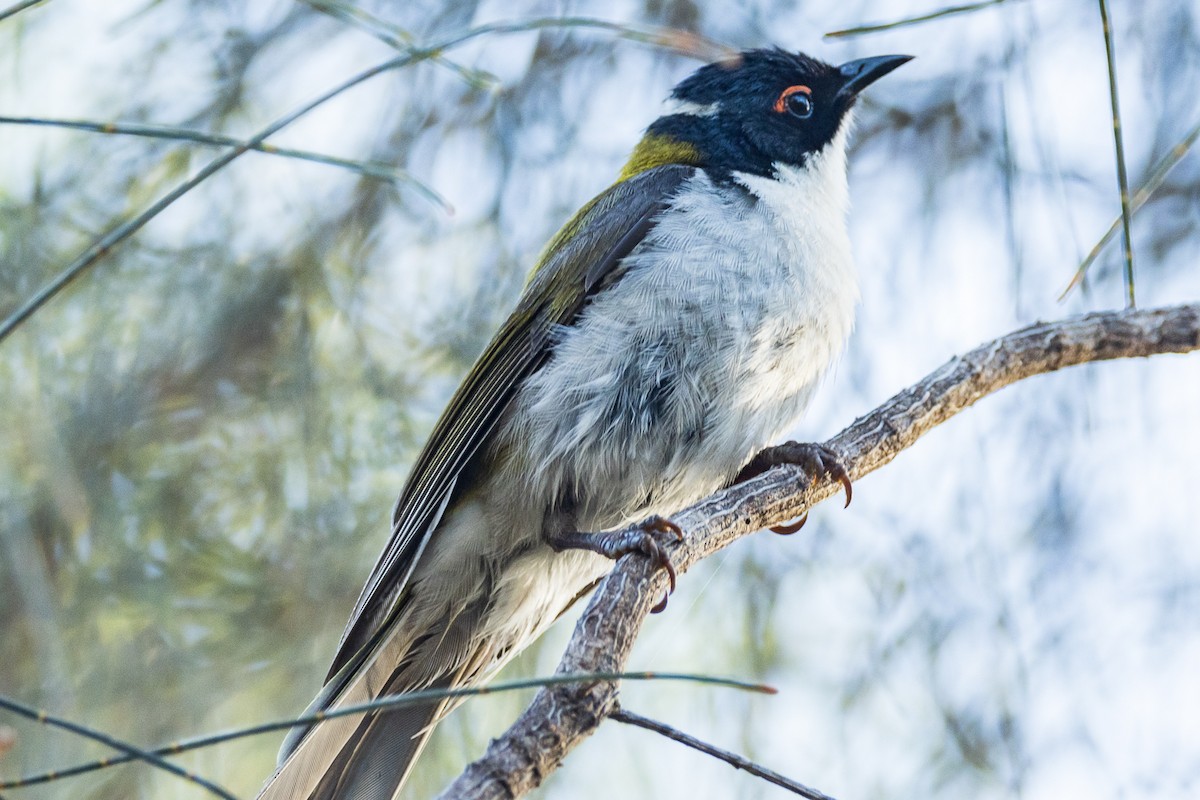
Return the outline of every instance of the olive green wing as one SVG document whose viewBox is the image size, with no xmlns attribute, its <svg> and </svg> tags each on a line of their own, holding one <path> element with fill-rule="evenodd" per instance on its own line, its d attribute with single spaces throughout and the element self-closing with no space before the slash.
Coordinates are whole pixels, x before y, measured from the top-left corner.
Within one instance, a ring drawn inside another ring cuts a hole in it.
<svg viewBox="0 0 1200 800">
<path fill-rule="evenodd" d="M 402 603 L 408 578 L 452 498 L 459 476 L 489 437 L 522 381 L 548 357 L 551 332 L 556 326 L 571 324 L 591 293 L 619 277 L 619 262 L 640 243 L 681 184 L 697 171 L 693 166 L 670 165 L 651 169 L 620 182 L 587 204 L 548 244 L 516 308 L 485 349 L 449 403 L 416 461 L 393 513 L 393 531 L 356 604 L 327 678 L 355 671 L 344 667 L 366 653 Z"/>
</svg>

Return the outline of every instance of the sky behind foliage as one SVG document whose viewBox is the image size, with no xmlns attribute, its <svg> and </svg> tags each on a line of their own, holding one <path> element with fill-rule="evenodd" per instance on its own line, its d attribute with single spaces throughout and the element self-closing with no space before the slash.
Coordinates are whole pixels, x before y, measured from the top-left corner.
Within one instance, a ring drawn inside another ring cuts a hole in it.
<svg viewBox="0 0 1200 800">
<path fill-rule="evenodd" d="M 672 86 L 698 62 L 606 31 L 575 27 L 482 36 L 446 53 L 453 65 L 426 62 L 371 78 L 270 138 L 272 144 L 405 171 L 391 181 L 343 167 L 251 152 L 191 192 L 89 270 L 0 345 L 0 693 L 146 745 L 298 713 L 316 691 L 358 591 L 385 539 L 391 503 L 440 408 L 513 303 L 538 249 L 576 208 L 607 185 Z M 682 577 L 668 611 L 649 621 L 629 668 L 731 675 L 779 687 L 774 698 L 668 684 L 626 686 L 623 703 L 845 800 L 900 798 L 1194 797 L 1200 789 L 1200 492 L 1200 358 L 1169 356 L 1041 376 L 981 402 L 857 485 L 850 510 L 823 505 L 796 536 L 755 535 Z M 1119 212 L 1104 43 L 1094 0 L 1018 0 L 877 33 L 827 40 L 825 32 L 926 13 L 943 6 L 915 0 L 689 1 L 514 3 L 411 0 L 325 7 L 289 2 L 46 2 L 0 21 L 0 116 L 166 125 L 244 139 L 349 77 L 396 54 L 355 7 L 429 43 L 489 21 L 568 15 L 688 30 L 735 47 L 778 45 L 833 61 L 903 52 L 918 58 L 868 90 L 851 156 L 851 233 L 863 285 L 858 324 L 846 354 L 795 433 L 821 441 L 956 354 L 1026 323 L 1125 304 L 1119 241 L 1112 241 L 1079 292 L 1056 298 Z M 10 313 L 109 229 L 132 217 L 224 151 L 181 141 L 0 123 L 0 316 Z M 1134 189 L 1200 122 L 1200 6 L 1191 0 L 1111 0 L 1128 170 Z M 550 779 L 541 797 L 785 797 L 785 792 L 642 731 L 607 724 Z M 1139 306 L 1199 299 L 1200 156 L 1187 154 L 1133 220 Z M 524 707 L 527 695 L 474 699 L 439 729 L 412 782 L 414 798 L 432 795 Z M 4 794 L 12 798 L 196 798 L 201 790 L 140 765 Z M 207 749 L 180 762 L 248 798 L 272 769 L 278 734 Z M 0 780 L 103 755 L 100 747 L 1 715 L 18 741 L 0 760 Z M 549 674 L 569 630 L 561 624 L 504 675 Z"/>
</svg>

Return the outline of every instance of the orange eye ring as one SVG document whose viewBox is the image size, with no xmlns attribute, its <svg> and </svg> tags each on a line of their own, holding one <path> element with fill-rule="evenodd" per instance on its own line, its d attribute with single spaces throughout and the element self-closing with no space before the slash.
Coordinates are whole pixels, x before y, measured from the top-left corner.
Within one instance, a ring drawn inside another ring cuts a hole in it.
<svg viewBox="0 0 1200 800">
<path fill-rule="evenodd" d="M 791 96 L 798 93 L 804 94 L 811 97 L 812 91 L 810 88 L 804 85 L 794 85 L 787 88 L 780 94 L 773 107 L 776 112 L 784 114 L 787 110 L 787 99 Z"/>
</svg>

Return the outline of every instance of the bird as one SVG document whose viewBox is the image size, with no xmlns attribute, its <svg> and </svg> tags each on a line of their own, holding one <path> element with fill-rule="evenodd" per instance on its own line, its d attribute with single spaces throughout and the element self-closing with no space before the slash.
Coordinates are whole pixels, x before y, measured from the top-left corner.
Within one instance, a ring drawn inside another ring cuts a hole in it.
<svg viewBox="0 0 1200 800">
<path fill-rule="evenodd" d="M 354 607 L 323 686 L 308 712 L 327 711 L 388 694 L 479 685 L 490 677 L 600 581 L 618 556 L 641 552 L 675 578 L 666 547 L 680 532 L 667 516 L 725 486 L 786 462 L 829 475 L 851 488 L 837 454 L 820 445 L 791 442 L 769 447 L 799 418 L 851 333 L 859 292 L 848 232 L 847 143 L 858 93 L 912 57 L 883 55 L 834 65 L 804 54 L 762 47 L 703 65 L 673 88 L 663 114 L 649 125 L 612 186 L 584 205 L 546 245 L 518 301 L 454 394 L 412 466 L 394 510 L 390 536 Z M 291 729 L 260 800 L 385 800 L 396 797 L 433 728 L 458 703 L 445 698 L 363 716 L 343 716 Z"/>
</svg>

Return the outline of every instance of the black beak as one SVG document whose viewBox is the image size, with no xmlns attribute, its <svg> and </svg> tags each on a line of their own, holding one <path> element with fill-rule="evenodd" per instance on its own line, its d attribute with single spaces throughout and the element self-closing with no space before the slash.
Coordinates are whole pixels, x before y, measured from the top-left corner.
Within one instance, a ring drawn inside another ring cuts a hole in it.
<svg viewBox="0 0 1200 800">
<path fill-rule="evenodd" d="M 837 94 L 837 100 L 850 101 L 871 84 L 915 57 L 906 55 L 888 55 L 855 60 L 841 65 L 838 70 L 845 82 Z"/>
</svg>

